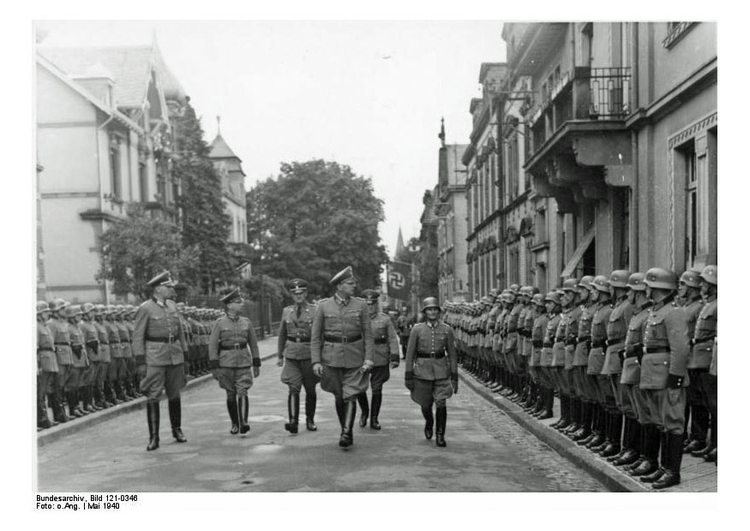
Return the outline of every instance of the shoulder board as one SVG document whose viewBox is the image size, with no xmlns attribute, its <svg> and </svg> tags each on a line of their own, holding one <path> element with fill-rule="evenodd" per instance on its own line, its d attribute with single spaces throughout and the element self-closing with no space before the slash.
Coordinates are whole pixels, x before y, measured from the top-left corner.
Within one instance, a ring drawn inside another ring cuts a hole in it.
<svg viewBox="0 0 750 531">
<path fill-rule="evenodd" d="M 326 297 L 328 298 L 323 298 L 318 301 L 318 304 L 325 302 L 331 299 L 329 298 L 331 297 Z"/>
<path fill-rule="evenodd" d="M 365 302 L 365 299 L 360 297 L 352 296 L 351 298 L 358 301 Z"/>
</svg>

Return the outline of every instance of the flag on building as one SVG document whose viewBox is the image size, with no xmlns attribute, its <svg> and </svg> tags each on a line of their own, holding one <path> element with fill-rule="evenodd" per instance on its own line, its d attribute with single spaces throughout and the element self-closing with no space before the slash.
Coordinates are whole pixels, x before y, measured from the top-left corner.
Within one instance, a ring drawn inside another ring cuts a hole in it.
<svg viewBox="0 0 750 531">
<path fill-rule="evenodd" d="M 401 262 L 393 261 L 388 264 L 387 283 L 388 296 L 404 301 L 408 301 L 410 297 L 411 287 L 411 264 Z"/>
</svg>

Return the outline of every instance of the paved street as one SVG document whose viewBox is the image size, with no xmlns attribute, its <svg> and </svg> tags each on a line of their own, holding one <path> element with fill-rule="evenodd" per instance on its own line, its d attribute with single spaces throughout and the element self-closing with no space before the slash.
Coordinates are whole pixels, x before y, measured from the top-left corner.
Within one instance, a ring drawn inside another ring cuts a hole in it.
<svg viewBox="0 0 750 531">
<path fill-rule="evenodd" d="M 345 451 L 337 446 L 339 429 L 331 394 L 319 391 L 317 432 L 302 430 L 294 436 L 284 430 L 286 411 L 286 388 L 279 380 L 280 371 L 272 358 L 264 362 L 261 375 L 250 392 L 250 432 L 246 436 L 230 435 L 223 390 L 210 378 L 190 386 L 183 395 L 183 428 L 189 443 L 176 444 L 170 433 L 166 402 L 161 403 L 161 447 L 153 452 L 145 452 L 148 436 L 144 410 L 135 410 L 62 436 L 41 446 L 38 453 L 38 490 L 74 492 L 187 492 L 226 491 L 269 492 L 300 491 L 346 492 L 351 491 L 406 492 L 577 492 L 606 491 L 605 487 L 519 426 L 503 412 L 464 385 L 450 401 L 446 437 L 448 448 L 438 448 L 423 438 L 421 414 L 403 386 L 403 365 L 394 371 L 386 386 L 379 432 L 355 425 L 354 447 Z M 275 337 L 262 342 L 262 353 L 273 353 Z"/>
</svg>

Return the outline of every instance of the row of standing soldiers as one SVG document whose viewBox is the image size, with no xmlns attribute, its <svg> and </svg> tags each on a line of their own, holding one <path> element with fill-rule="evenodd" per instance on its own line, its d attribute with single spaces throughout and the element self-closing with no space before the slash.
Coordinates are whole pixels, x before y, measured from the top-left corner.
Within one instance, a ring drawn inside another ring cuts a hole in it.
<svg viewBox="0 0 750 531">
<path fill-rule="evenodd" d="M 132 347 L 135 315 L 138 308 L 131 305 L 73 304 L 58 298 L 49 303 L 42 301 L 37 302 L 37 429 L 44 429 L 142 396 Z M 208 373 L 208 343 L 213 323 L 224 313 L 218 310 L 194 308 L 179 302 L 177 306 L 182 318 L 188 346 L 188 354 L 185 365 L 186 377 L 191 378 Z M 48 408 L 52 410 L 52 420 L 49 416 Z"/>
<path fill-rule="evenodd" d="M 565 279 L 561 288 L 542 295 L 535 287 L 512 285 L 501 292 L 493 290 L 478 303 L 446 303 L 445 322 L 453 328 L 461 365 L 492 390 L 521 405 L 526 412 L 539 419 L 552 418 L 554 396 L 559 398 L 560 418 L 550 426 L 656 489 L 678 485 L 683 452 L 715 463 L 717 459 L 717 374 L 716 370 L 717 266 L 711 265 L 700 271 L 687 270 L 679 278 L 674 271 L 654 267 L 645 273 L 617 270 L 605 275 Z"/>
</svg>

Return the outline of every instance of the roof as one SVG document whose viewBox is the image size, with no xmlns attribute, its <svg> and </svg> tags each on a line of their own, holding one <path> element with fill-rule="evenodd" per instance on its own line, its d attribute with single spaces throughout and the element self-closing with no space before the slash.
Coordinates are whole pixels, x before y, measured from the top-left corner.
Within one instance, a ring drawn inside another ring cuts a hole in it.
<svg viewBox="0 0 750 531">
<path fill-rule="evenodd" d="M 235 158 L 240 160 L 238 156 L 231 149 L 223 138 L 219 132 L 209 146 L 210 149 L 209 158 L 215 159 L 230 158 Z"/>
</svg>

